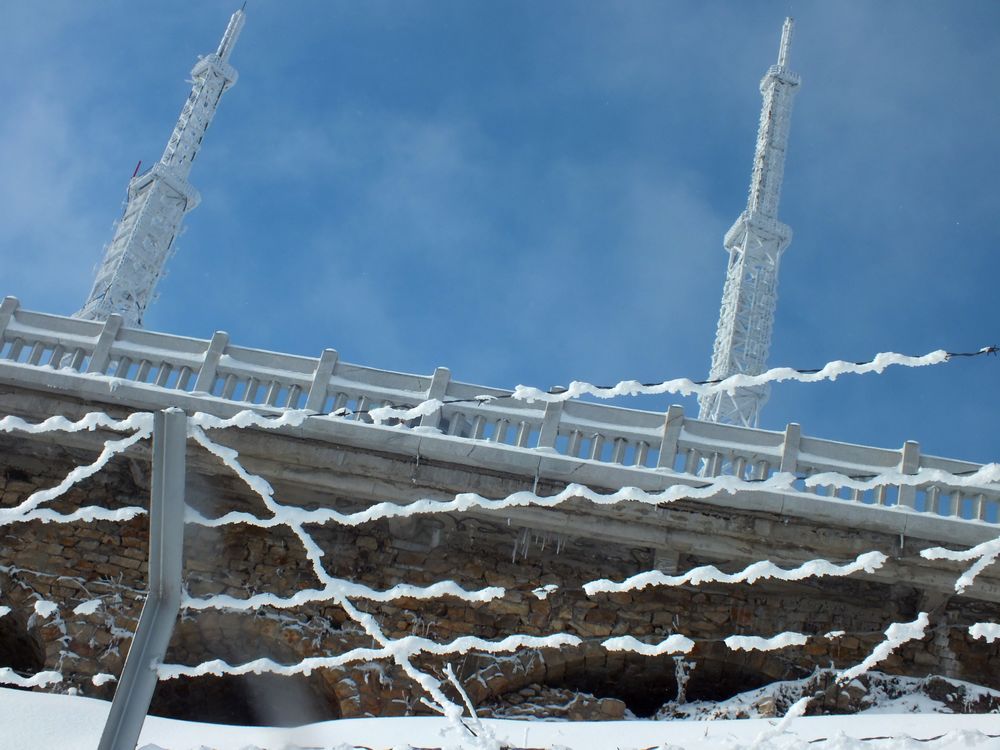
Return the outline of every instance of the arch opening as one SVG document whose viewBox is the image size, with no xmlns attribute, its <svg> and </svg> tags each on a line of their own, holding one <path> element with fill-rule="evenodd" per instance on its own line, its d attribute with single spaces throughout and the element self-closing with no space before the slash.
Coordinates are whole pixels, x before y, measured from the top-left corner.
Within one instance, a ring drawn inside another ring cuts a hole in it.
<svg viewBox="0 0 1000 750">
<path fill-rule="evenodd" d="M 326 700 L 311 677 L 267 674 L 207 676 L 172 679 L 158 683 L 150 708 L 150 713 L 163 717 L 205 722 L 251 726 L 272 726 L 287 727 L 340 718 L 339 706 Z"/>
</svg>

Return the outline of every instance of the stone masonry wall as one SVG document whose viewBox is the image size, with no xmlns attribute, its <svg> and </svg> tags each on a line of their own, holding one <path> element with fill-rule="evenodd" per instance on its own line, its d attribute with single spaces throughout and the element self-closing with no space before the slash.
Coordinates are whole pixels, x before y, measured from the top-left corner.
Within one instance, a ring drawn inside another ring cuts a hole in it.
<svg viewBox="0 0 1000 750">
<path fill-rule="evenodd" d="M 933 600 L 902 582 L 893 587 L 854 579 L 814 579 L 796 583 L 663 587 L 587 597 L 580 584 L 599 577 L 620 580 L 658 564 L 652 551 L 513 527 L 501 513 L 493 521 L 455 515 L 310 529 L 325 551 L 328 573 L 381 589 L 400 583 L 426 585 L 451 578 L 468 590 L 494 584 L 508 589 L 504 599 L 473 605 L 450 598 L 357 604 L 375 615 L 390 636 L 415 634 L 444 642 L 466 634 L 494 640 L 512 634 L 572 633 L 584 640 L 581 647 L 523 651 L 505 657 L 472 654 L 450 658 L 474 702 L 486 712 L 563 695 L 562 715 L 571 718 L 621 718 L 627 711 L 648 716 L 677 695 L 677 661 L 672 656 L 648 657 L 606 651 L 599 643 L 609 636 L 628 635 L 654 643 L 678 632 L 696 640 L 685 693 L 689 699 L 718 699 L 776 680 L 804 677 L 818 669 L 859 663 L 881 639 L 890 622 L 913 620 L 921 609 L 932 611 L 932 627 L 924 641 L 907 644 L 879 665 L 882 671 L 917 676 L 934 673 L 1000 688 L 1000 647 L 968 638 L 968 624 L 1000 617 L 997 606 L 960 598 Z M 110 699 L 115 685 L 94 676 L 119 673 L 142 605 L 146 579 L 146 519 L 141 517 L 125 523 L 21 524 L 0 527 L 0 604 L 12 609 L 0 619 L 0 656 L 24 672 L 56 668 L 66 677 L 56 688 Z M 293 722 L 325 718 L 428 713 L 417 687 L 391 663 L 318 671 L 308 676 L 205 677 L 161 682 L 152 712 L 195 719 L 267 723 L 284 714 Z M 287 663 L 373 644 L 338 606 L 331 604 L 255 612 L 185 611 L 177 624 L 167 661 L 190 664 L 218 658 L 234 664 L 265 656 Z M 241 598 L 265 590 L 282 596 L 317 585 L 298 539 L 287 530 L 232 526 L 216 529 L 186 526 L 185 582 L 191 596 L 225 593 Z M 0 435 L 0 506 L 12 507 L 36 489 L 56 485 L 74 466 L 92 460 L 94 454 L 43 442 Z M 52 504 L 65 512 L 86 502 L 116 507 L 147 504 L 149 463 L 142 453 L 120 458 Z M 188 502 L 206 514 L 257 508 L 255 499 L 220 467 L 219 473 L 190 472 Z M 774 635 L 785 630 L 816 635 L 804 646 L 765 652 L 730 651 L 721 640 L 731 634 Z M 345 510 L 361 506 L 349 498 L 329 498 L 325 501 Z M 440 674 L 444 659 L 420 658 L 417 663 Z M 58 610 L 47 616 L 36 609 L 37 601 L 55 602 Z M 678 561 L 682 570 L 708 561 L 690 557 Z M 296 489 L 276 487 L 282 500 L 293 501 Z"/>
</svg>

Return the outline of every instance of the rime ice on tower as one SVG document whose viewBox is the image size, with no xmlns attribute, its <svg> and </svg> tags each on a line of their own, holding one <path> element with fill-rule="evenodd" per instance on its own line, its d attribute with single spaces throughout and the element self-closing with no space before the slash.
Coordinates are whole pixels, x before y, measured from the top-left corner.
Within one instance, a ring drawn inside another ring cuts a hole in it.
<svg viewBox="0 0 1000 750">
<path fill-rule="evenodd" d="M 800 82 L 800 78 L 786 67 L 794 20 L 786 18 L 783 28 L 777 64 L 770 67 L 760 84 L 763 102 L 747 207 L 724 237 L 724 247 L 730 254 L 712 360 L 710 379 L 722 379 L 740 373 L 754 375 L 764 372 L 770 345 L 777 297 L 776 287 L 780 256 L 790 243 L 792 230 L 777 220 L 777 216 L 793 99 Z M 765 385 L 738 389 L 733 395 L 718 393 L 700 397 L 699 419 L 751 427 L 757 427 L 760 412 L 770 392 Z"/>
<path fill-rule="evenodd" d="M 138 327 L 149 304 L 185 215 L 199 203 L 200 196 L 187 179 L 205 134 L 213 119 L 222 94 L 237 82 L 237 72 L 228 62 L 245 20 L 244 11 L 238 10 L 232 15 L 217 51 L 200 59 L 191 71 L 192 87 L 160 161 L 148 171 L 134 177 L 129 183 L 127 205 L 99 269 L 87 301 L 75 317 L 103 321 L 114 312 L 122 316 L 124 325 Z"/>
</svg>

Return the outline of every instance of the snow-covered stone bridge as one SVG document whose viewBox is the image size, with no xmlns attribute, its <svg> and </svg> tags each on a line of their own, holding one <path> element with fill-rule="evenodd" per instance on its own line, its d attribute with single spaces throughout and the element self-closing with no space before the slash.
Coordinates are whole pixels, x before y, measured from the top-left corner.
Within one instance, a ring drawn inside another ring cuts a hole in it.
<svg viewBox="0 0 1000 750">
<path fill-rule="evenodd" d="M 225 430 L 212 440 L 236 450 L 243 467 L 267 479 L 286 506 L 356 513 L 384 501 L 405 505 L 457 499 L 457 512 L 430 515 L 401 513 L 363 523 L 314 528 L 329 573 L 379 590 L 405 583 L 425 587 L 448 579 L 466 587 L 503 586 L 507 593 L 494 601 L 398 599 L 366 604 L 389 632 L 446 640 L 468 633 L 492 640 L 508 634 L 570 633 L 582 639 L 576 648 L 523 649 L 508 657 L 465 656 L 458 671 L 476 704 L 503 711 L 537 695 L 589 693 L 604 697 L 590 714 L 613 718 L 626 707 L 647 715 L 676 694 L 680 675 L 689 696 L 716 697 L 825 666 L 862 662 L 890 625 L 930 614 L 932 626 L 881 664 L 881 668 L 908 674 L 938 673 L 997 686 L 998 649 L 968 634 L 970 624 L 1000 617 L 1000 578 L 987 567 L 958 595 L 954 586 L 964 564 L 920 554 L 931 547 L 965 549 L 997 538 L 1000 491 L 977 464 L 922 455 L 914 442 L 895 450 L 831 442 L 803 435 L 795 423 L 778 433 L 689 420 L 678 406 L 658 414 L 575 400 L 523 401 L 507 391 L 455 382 L 443 368 L 428 376 L 388 372 L 340 362 L 332 349 L 313 359 L 234 346 L 219 332 L 209 342 L 122 327 L 117 317 L 102 323 L 24 311 L 9 297 L 0 305 L 0 413 L 36 422 L 56 414 L 74 418 L 97 411 L 117 416 L 172 407 L 227 418 L 248 409 L 267 416 L 308 409 L 292 426 Z M 111 691 L 88 681 L 95 673 L 117 673 L 145 589 L 145 520 L 141 515 L 123 523 L 101 521 L 76 527 L 33 521 L 4 527 L 0 553 L 0 604 L 13 610 L 0 620 L 0 659 L 26 673 L 53 668 L 92 695 Z M 390 665 L 382 669 L 346 666 L 293 677 L 205 676 L 161 683 L 153 707 L 159 711 L 259 721 L 252 694 L 278 679 L 300 687 L 301 718 L 423 712 L 410 679 Z M 337 605 L 324 601 L 297 608 L 187 612 L 178 624 L 169 658 L 193 665 L 217 657 L 236 664 L 264 655 L 286 663 L 367 643 Z M 192 597 L 291 592 L 317 585 L 299 540 L 285 529 L 243 525 L 189 527 L 185 552 L 186 589 Z M 74 466 L 93 461 L 108 435 L 100 431 L 0 435 L 3 507 L 13 507 L 39 488 L 56 485 Z M 52 504 L 64 512 L 96 502 L 113 508 L 143 503 L 149 485 L 149 446 L 140 443 Z M 205 518 L 238 511 L 261 514 L 252 492 L 215 454 L 189 446 L 188 503 Z M 608 637 L 660 640 L 678 633 L 694 640 L 690 668 L 673 656 L 615 652 Z M 776 650 L 743 650 L 733 634 L 769 637 L 788 632 L 809 635 L 775 642 Z M 54 601 L 58 612 L 41 617 L 36 601 Z M 827 561 L 836 572 L 818 575 L 815 560 Z"/>
</svg>

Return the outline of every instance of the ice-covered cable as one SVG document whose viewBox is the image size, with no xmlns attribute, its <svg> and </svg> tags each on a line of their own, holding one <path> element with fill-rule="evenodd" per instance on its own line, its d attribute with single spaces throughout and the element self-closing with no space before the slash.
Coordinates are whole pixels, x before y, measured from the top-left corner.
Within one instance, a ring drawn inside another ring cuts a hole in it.
<svg viewBox="0 0 1000 750">
<path fill-rule="evenodd" d="M 908 623 L 893 623 L 885 630 L 885 639 L 875 647 L 871 653 L 860 663 L 839 673 L 836 680 L 840 684 L 845 684 L 866 672 L 889 655 L 900 646 L 908 641 L 922 639 L 929 624 L 928 613 L 920 612 L 916 620 Z"/>
<path fill-rule="evenodd" d="M 451 580 L 439 582 L 424 587 L 408 584 L 398 584 L 386 590 L 376 590 L 362 584 L 334 578 L 334 584 L 321 589 L 300 590 L 288 597 L 282 597 L 269 593 L 262 593 L 244 598 L 237 598 L 230 595 L 218 595 L 202 598 L 186 598 L 181 602 L 184 608 L 193 610 L 220 609 L 245 611 L 267 607 L 282 609 L 293 608 L 307 604 L 328 601 L 337 595 L 377 602 L 389 602 L 404 598 L 426 600 L 447 597 L 469 602 L 489 602 L 503 597 L 507 591 L 501 587 L 488 587 L 476 590 L 467 590 Z"/>
<path fill-rule="evenodd" d="M 212 520 L 193 510 L 188 510 L 188 521 L 206 526 L 220 526 L 237 523 L 266 527 L 296 523 L 322 524 L 332 522 L 347 526 L 355 526 L 377 520 L 425 514 L 463 512 L 474 509 L 499 510 L 520 507 L 554 507 L 574 499 L 586 500 L 596 505 L 609 506 L 626 502 L 659 505 L 685 499 L 707 499 L 723 493 L 734 494 L 741 491 L 792 491 L 796 477 L 789 473 L 776 473 L 764 481 L 746 480 L 730 475 L 708 478 L 679 474 L 675 478 L 692 482 L 698 485 L 676 484 L 657 492 L 649 492 L 636 487 L 624 487 L 612 493 L 602 494 L 584 485 L 570 484 L 556 495 L 542 496 L 527 490 L 515 492 L 501 499 L 487 498 L 475 493 L 460 493 L 450 500 L 421 499 L 405 505 L 384 502 L 355 513 L 346 514 L 332 509 L 309 510 L 284 506 L 280 515 L 265 520 L 245 512 L 231 512 Z M 254 480 L 250 487 L 264 489 L 261 481 Z M 268 490 L 266 498 L 271 499 L 273 492 Z M 222 446 L 217 446 L 225 451 L 232 451 Z"/>
<path fill-rule="evenodd" d="M 722 392 L 732 395 L 737 389 L 758 386 L 773 382 L 794 381 L 809 383 L 835 380 L 842 375 L 853 374 L 881 373 L 890 366 L 918 367 L 942 364 L 959 355 L 942 350 L 937 350 L 921 356 L 912 356 L 891 352 L 880 353 L 867 362 L 832 361 L 817 369 L 798 369 L 787 367 L 776 367 L 757 375 L 737 374 L 718 381 L 695 381 L 685 377 L 656 383 L 644 383 L 634 380 L 623 380 L 613 386 L 599 386 L 588 382 L 574 381 L 564 388 L 553 388 L 545 391 L 532 387 L 520 385 L 515 388 L 512 398 L 528 401 L 563 401 L 587 395 L 605 399 L 624 396 L 674 394 L 683 396 L 712 394 Z M 979 353 L 994 353 L 997 347 L 985 347 Z"/>
<path fill-rule="evenodd" d="M 768 638 L 756 636 L 732 635 L 724 639 L 724 642 L 729 649 L 739 651 L 769 651 L 782 649 L 791 646 L 799 646 L 804 645 L 809 641 L 809 636 L 795 632 L 784 632 Z"/>
<path fill-rule="evenodd" d="M 815 577 L 847 576 L 862 571 L 870 573 L 883 566 L 888 558 L 882 552 L 872 551 L 860 555 L 852 562 L 840 565 L 821 559 L 813 560 L 791 569 L 783 569 L 769 561 L 756 561 L 737 573 L 727 574 L 710 565 L 697 567 L 680 575 L 673 576 L 657 571 L 648 571 L 634 575 L 619 583 L 604 579 L 586 583 L 583 587 L 589 597 L 599 593 L 613 593 L 640 589 L 650 586 L 671 586 L 698 585 L 706 583 L 752 583 L 764 579 L 774 579 L 786 581 L 795 581 Z"/>
<path fill-rule="evenodd" d="M 115 419 L 102 412 L 90 412 L 74 422 L 62 416 L 53 416 L 39 423 L 31 423 L 19 417 L 9 416 L 0 419 L 0 432 L 22 432 L 32 434 L 39 434 L 49 432 L 68 432 L 91 431 L 102 429 L 120 432 L 139 431 L 152 431 L 153 414 L 148 412 L 136 412 L 121 420 Z"/>
<path fill-rule="evenodd" d="M 97 473 L 115 456 L 123 452 L 141 440 L 148 438 L 152 431 L 151 421 L 150 424 L 137 429 L 133 434 L 125 438 L 106 441 L 103 450 L 96 460 L 90 464 L 76 467 L 55 487 L 36 491 L 18 505 L 12 508 L 0 510 L 0 525 L 26 519 L 29 513 L 37 510 L 39 506 L 60 496 L 77 483 Z M 44 521 L 58 521 L 61 517 L 57 514 L 42 514 L 35 516 Z M 144 511 L 140 508 L 129 508 L 125 516 L 130 517 Z"/>
<path fill-rule="evenodd" d="M 955 591 L 961 595 L 972 584 L 980 573 L 995 562 L 1000 555 L 1000 537 L 964 550 L 951 550 L 940 547 L 935 547 L 922 550 L 919 554 L 926 559 L 940 559 L 958 561 L 964 561 L 975 560 L 974 564 L 955 580 Z"/>
<path fill-rule="evenodd" d="M 61 682 L 63 678 L 62 674 L 57 671 L 42 671 L 28 677 L 24 677 L 8 667 L 0 667 L 0 684 L 11 685 L 15 687 L 21 688 L 44 687 Z"/>
</svg>

